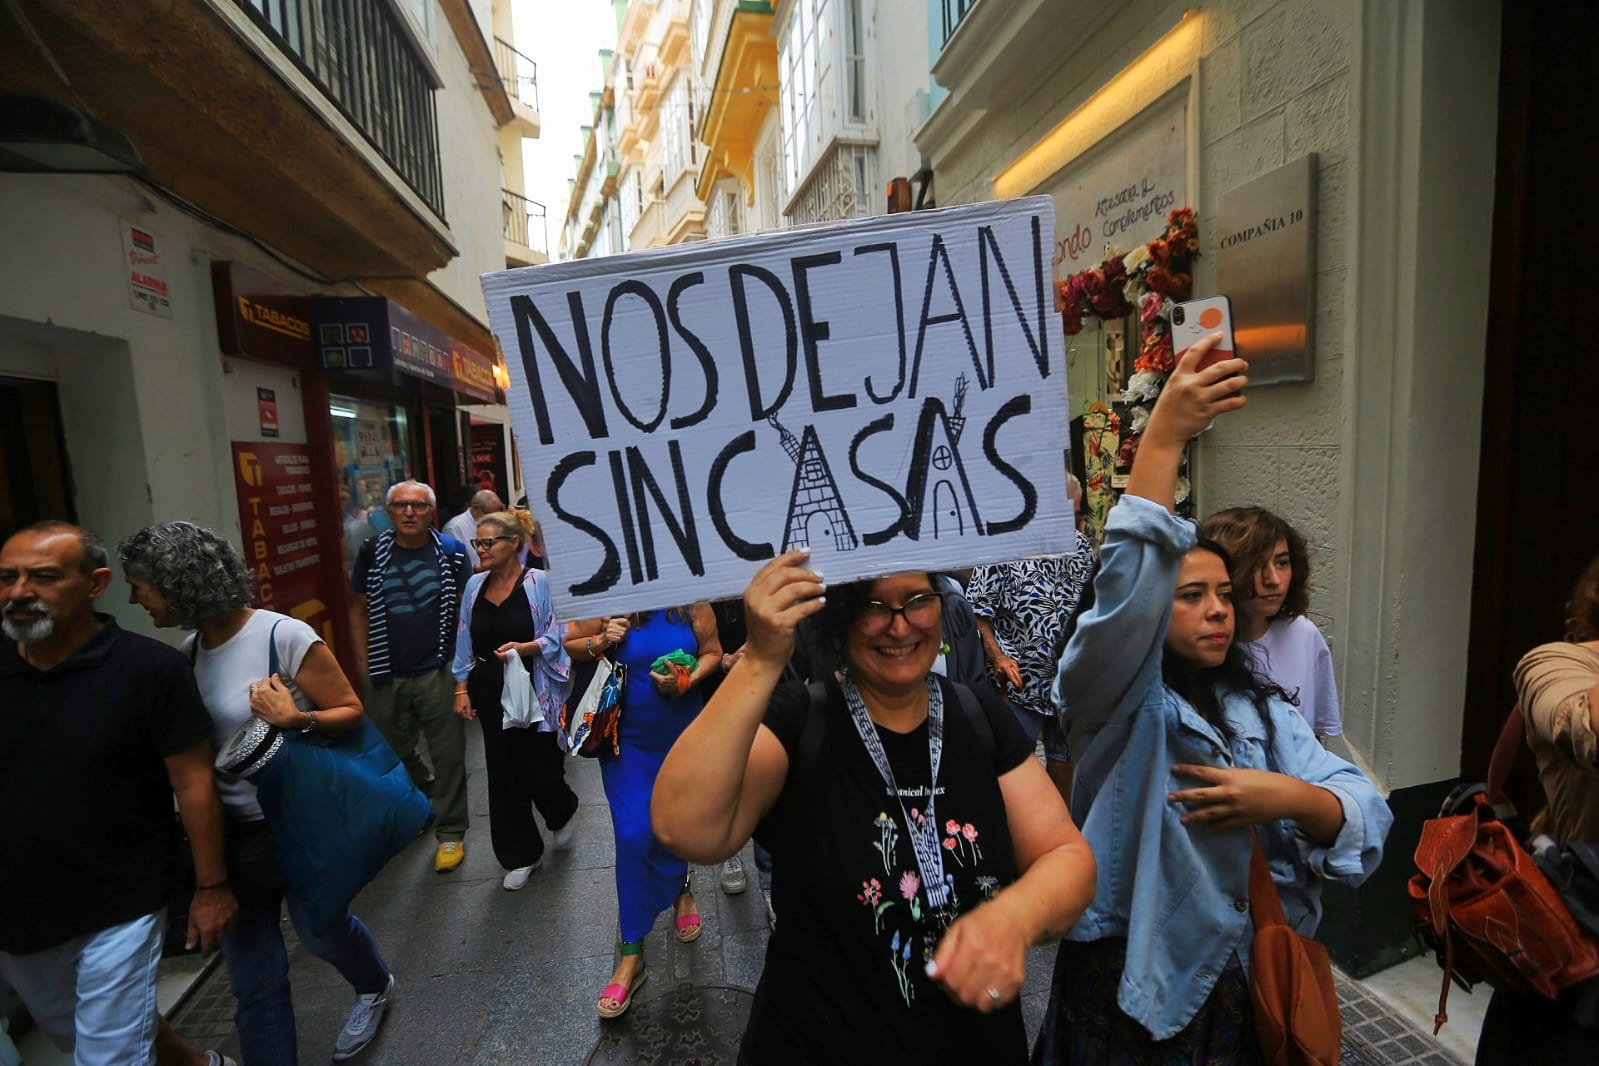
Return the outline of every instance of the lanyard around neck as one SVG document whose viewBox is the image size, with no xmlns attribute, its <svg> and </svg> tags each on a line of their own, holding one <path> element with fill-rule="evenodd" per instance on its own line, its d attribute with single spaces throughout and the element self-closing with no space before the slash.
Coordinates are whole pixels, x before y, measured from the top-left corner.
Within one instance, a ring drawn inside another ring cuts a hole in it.
<svg viewBox="0 0 1599 1066">
<path fill-rule="evenodd" d="M 930 777 L 926 802 L 919 818 L 913 819 L 907 811 L 876 728 L 852 679 L 846 676 L 843 681 L 843 690 L 856 730 L 890 793 L 899 805 L 901 816 L 912 842 L 928 905 L 933 910 L 944 908 L 948 900 L 948 887 L 945 882 L 935 806 L 943 742 L 943 697 L 941 687 L 933 676 L 925 678 L 928 689 L 928 727 L 930 766 Z"/>
</svg>

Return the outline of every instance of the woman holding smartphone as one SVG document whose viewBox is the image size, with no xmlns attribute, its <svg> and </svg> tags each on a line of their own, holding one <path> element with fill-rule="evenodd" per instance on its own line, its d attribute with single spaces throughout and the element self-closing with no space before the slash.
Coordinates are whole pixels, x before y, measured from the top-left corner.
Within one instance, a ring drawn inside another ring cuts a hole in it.
<svg viewBox="0 0 1599 1066">
<path fill-rule="evenodd" d="M 1358 884 L 1377 866 L 1392 817 L 1379 792 L 1357 768 L 1324 750 L 1279 687 L 1257 676 L 1236 643 L 1229 560 L 1219 545 L 1196 540 L 1194 525 L 1172 514 L 1181 455 L 1187 441 L 1215 418 L 1242 407 L 1245 364 L 1233 358 L 1199 369 L 1219 337 L 1213 333 L 1185 351 L 1154 408 L 1135 460 L 1128 489 L 1108 520 L 1094 600 L 1064 651 L 1055 688 L 1072 751 L 1079 756 L 1072 809 L 1099 861 L 1097 895 L 1060 945 L 1047 1017 L 1033 1061 L 1054 1064 L 1259 1062 L 1247 973 L 1252 928 L 1248 887 L 1252 853 L 1258 838 L 1290 926 L 1309 936 L 1319 922 L 1324 880 Z"/>
</svg>

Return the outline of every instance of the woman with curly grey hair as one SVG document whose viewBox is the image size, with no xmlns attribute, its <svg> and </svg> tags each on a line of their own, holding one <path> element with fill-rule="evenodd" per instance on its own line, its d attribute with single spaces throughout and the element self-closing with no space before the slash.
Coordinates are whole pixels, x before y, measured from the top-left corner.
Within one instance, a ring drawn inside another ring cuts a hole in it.
<svg viewBox="0 0 1599 1066">
<path fill-rule="evenodd" d="M 218 751 L 254 716 L 283 730 L 340 736 L 361 726 L 362 704 L 328 647 L 308 624 L 272 611 L 251 608 L 251 574 L 234 546 L 215 532 L 187 521 L 147 526 L 117 546 L 134 603 L 146 609 L 157 628 L 180 627 L 196 631 L 183 643 L 213 725 Z M 239 904 L 238 920 L 223 940 L 223 952 L 237 1000 L 236 1020 L 244 1062 L 251 1064 L 295 1064 L 297 1043 L 280 914 L 285 897 L 271 832 L 249 780 L 218 771 L 218 790 L 228 817 L 229 877 Z M 319 935 L 306 918 L 306 904 L 292 893 L 287 896 L 289 914 L 304 947 L 339 970 L 357 994 L 357 1002 L 336 1041 L 333 1058 L 342 1061 L 362 1049 L 375 1036 L 392 991 L 393 979 L 366 925 L 348 912 Z M 264 678 L 274 653 L 281 671 Z"/>
</svg>

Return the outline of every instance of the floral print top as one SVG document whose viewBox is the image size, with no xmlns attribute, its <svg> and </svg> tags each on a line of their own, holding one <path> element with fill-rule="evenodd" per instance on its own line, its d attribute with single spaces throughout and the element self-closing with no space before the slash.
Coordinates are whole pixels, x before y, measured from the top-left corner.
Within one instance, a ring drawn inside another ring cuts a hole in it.
<svg viewBox="0 0 1599 1066">
<path fill-rule="evenodd" d="M 901 796 L 892 797 L 857 734 L 837 683 L 829 681 L 816 752 L 809 760 L 800 751 L 811 699 L 804 684 L 788 683 L 774 692 L 764 721 L 790 754 L 790 773 L 777 803 L 754 834 L 774 858 L 773 903 L 777 918 L 741 1055 L 742 1063 L 880 1063 L 889 1051 L 895 1061 L 1025 1063 L 1025 1034 L 1018 1005 L 986 1015 L 956 1005 L 924 972 L 948 923 L 992 896 L 1018 876 L 998 779 L 1031 755 L 1031 747 L 1009 708 L 991 691 L 973 691 L 994 738 L 990 760 L 952 685 L 945 684 L 944 744 L 936 804 L 943 876 L 951 897 L 946 912 L 930 908 L 905 819 L 924 819 L 930 768 L 927 724 L 905 734 L 877 729 Z"/>
</svg>

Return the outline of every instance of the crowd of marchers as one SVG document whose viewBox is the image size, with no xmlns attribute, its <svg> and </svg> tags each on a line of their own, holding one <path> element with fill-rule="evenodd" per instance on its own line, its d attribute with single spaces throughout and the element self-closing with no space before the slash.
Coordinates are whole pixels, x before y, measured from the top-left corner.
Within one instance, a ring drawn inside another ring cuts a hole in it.
<svg viewBox="0 0 1599 1066">
<path fill-rule="evenodd" d="M 772 934 L 740 1053 L 741 1063 L 1087 1063 L 1244 1063 L 1281 1060 L 1261 1022 L 1262 979 L 1251 972 L 1264 912 L 1313 937 L 1327 881 L 1358 885 L 1379 865 L 1392 817 L 1376 785 L 1322 742 L 1343 730 L 1330 650 L 1307 613 L 1311 561 L 1301 534 L 1265 509 L 1231 508 L 1197 525 L 1174 514 L 1182 451 L 1194 434 L 1244 405 L 1247 365 L 1232 359 L 1201 368 L 1209 339 L 1183 356 L 1149 418 L 1129 481 L 1097 547 L 1079 532 L 1069 552 L 950 573 L 913 572 L 830 586 L 799 549 L 756 569 L 741 600 L 582 620 L 556 618 L 539 527 L 527 510 L 479 490 L 440 529 L 434 490 L 412 479 L 393 485 L 371 535 L 349 549 L 354 677 L 306 622 L 252 605 L 251 571 L 225 536 L 185 521 L 149 525 L 108 548 L 89 530 L 49 521 L 13 533 L 0 550 L 0 972 L 47 1034 L 81 1064 L 230 1062 L 187 1041 L 156 1013 L 154 986 L 164 945 L 222 951 L 237 1002 L 236 1025 L 245 1066 L 296 1063 L 298 1044 L 282 921 L 348 982 L 354 1002 L 331 1057 L 348 1060 L 374 1040 L 398 988 L 375 932 L 349 910 L 370 869 L 338 883 L 297 874 L 324 841 L 286 808 L 325 812 L 329 828 L 365 801 L 360 777 L 320 774 L 309 757 L 387 757 L 399 790 L 424 793 L 441 875 L 461 867 L 469 833 L 465 756 L 468 722 L 482 728 L 489 802 L 489 843 L 514 892 L 573 839 L 578 801 L 564 774 L 572 737 L 597 705 L 615 714 L 597 753 L 615 841 L 616 967 L 595 1003 L 602 1020 L 627 1014 L 648 974 L 643 941 L 664 912 L 685 944 L 702 933 L 687 864 L 720 864 L 724 891 L 746 889 L 740 854 L 752 839 Z M 1533 650 L 1516 675 L 1559 833 L 1592 840 L 1599 822 L 1599 565 L 1573 597 L 1571 641 Z M 1482 1038 L 1486 1049 L 1535 1010 L 1553 1062 L 1586 1038 L 1558 1008 L 1497 994 Z M 116 568 L 155 626 L 186 631 L 179 649 L 123 630 L 96 606 Z M 1059 944 L 1042 1032 L 1029 1048 L 1019 1005 L 1029 947 Z"/>
</svg>

